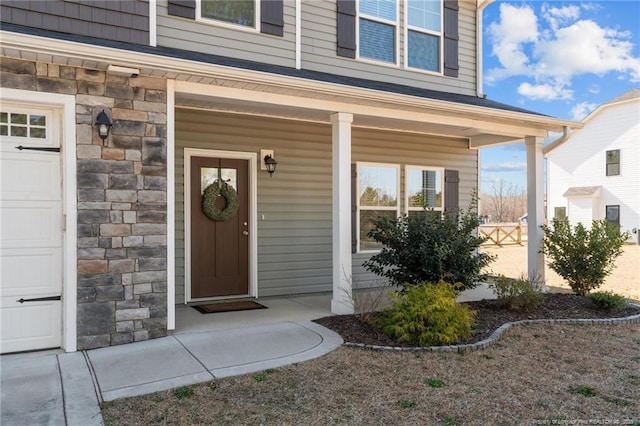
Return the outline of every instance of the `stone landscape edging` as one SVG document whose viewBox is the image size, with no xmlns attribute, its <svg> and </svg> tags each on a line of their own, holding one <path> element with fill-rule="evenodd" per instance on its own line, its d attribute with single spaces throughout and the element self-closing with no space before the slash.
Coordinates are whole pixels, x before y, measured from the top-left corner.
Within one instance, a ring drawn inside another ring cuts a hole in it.
<svg viewBox="0 0 640 426">
<path fill-rule="evenodd" d="M 508 322 L 499 327 L 487 338 L 481 341 L 475 343 L 458 345 L 419 347 L 406 347 L 375 345 L 347 342 L 344 343 L 345 346 L 356 347 L 365 349 L 378 350 L 411 351 L 436 352 L 453 352 L 462 353 L 484 349 L 496 343 L 505 332 L 513 326 L 526 324 L 549 323 L 588 325 L 636 324 L 640 324 L 640 313 L 626 317 L 616 318 L 580 319 L 545 319 L 523 320 Z M 633 303 L 629 303 L 630 305 L 640 309 L 640 304 Z"/>
</svg>

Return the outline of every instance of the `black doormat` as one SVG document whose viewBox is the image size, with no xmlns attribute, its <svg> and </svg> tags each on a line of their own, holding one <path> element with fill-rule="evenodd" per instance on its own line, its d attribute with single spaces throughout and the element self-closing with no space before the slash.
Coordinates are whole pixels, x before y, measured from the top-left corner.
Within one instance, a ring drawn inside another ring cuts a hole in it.
<svg viewBox="0 0 640 426">
<path fill-rule="evenodd" d="M 196 310 L 203 314 L 217 313 L 238 311 L 260 309 L 267 309 L 267 307 L 253 301 L 233 301 L 235 302 L 214 303 L 195 306 L 191 306 Z"/>
</svg>

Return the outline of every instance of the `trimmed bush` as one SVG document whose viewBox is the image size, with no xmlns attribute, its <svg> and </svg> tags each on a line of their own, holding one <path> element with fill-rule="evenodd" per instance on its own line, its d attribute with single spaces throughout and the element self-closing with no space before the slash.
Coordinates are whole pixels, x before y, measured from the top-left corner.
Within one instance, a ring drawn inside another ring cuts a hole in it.
<svg viewBox="0 0 640 426">
<path fill-rule="evenodd" d="M 599 288 L 614 268 L 614 261 L 622 252 L 622 246 L 629 236 L 626 232 L 621 234 L 618 228 L 610 224 L 605 220 L 593 221 L 590 231 L 586 229 L 582 223 L 578 223 L 573 230 L 566 217 L 562 219 L 554 219 L 551 226 L 546 225 L 542 226 L 545 236 L 543 252 L 551 259 L 549 266 L 566 280 L 575 294 L 584 296 L 592 290 Z"/>
<path fill-rule="evenodd" d="M 527 279 L 523 277 L 517 279 L 500 276 L 489 283 L 490 288 L 496 293 L 498 299 L 509 309 L 518 311 L 523 310 L 533 310 L 539 307 L 544 301 L 544 296 L 542 292 L 544 283 L 534 280 Z"/>
<path fill-rule="evenodd" d="M 613 292 L 595 292 L 588 295 L 589 299 L 593 302 L 598 309 L 610 311 L 616 311 L 624 309 L 627 305 L 627 301 L 624 297 Z"/>
<path fill-rule="evenodd" d="M 420 346 L 429 346 L 454 344 L 470 336 L 474 322 L 474 311 L 456 302 L 457 293 L 451 284 L 444 282 L 440 282 L 436 284 L 426 284 L 409 287 L 404 292 L 392 292 L 393 306 L 383 311 L 376 320 L 376 324 L 381 327 L 385 334 L 399 341 Z"/>
<path fill-rule="evenodd" d="M 386 217 L 376 220 L 375 227 L 368 235 L 384 246 L 379 253 L 374 255 L 362 265 L 365 269 L 387 279 L 396 286 L 409 286 L 444 281 L 453 284 L 461 283 L 461 289 L 473 288 L 482 277 L 481 270 L 495 259 L 491 254 L 478 252 L 478 248 L 487 239 L 477 236 L 479 221 L 476 213 L 471 206 L 465 211 L 461 212 L 459 216 L 443 215 L 438 212 L 426 210 L 414 215 L 391 219 Z"/>
</svg>

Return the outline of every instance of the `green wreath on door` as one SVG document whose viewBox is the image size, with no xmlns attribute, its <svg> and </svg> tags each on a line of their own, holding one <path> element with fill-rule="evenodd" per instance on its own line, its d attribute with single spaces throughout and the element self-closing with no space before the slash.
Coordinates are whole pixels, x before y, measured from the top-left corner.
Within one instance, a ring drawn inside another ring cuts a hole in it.
<svg viewBox="0 0 640 426">
<path fill-rule="evenodd" d="M 203 194 L 202 209 L 207 217 L 214 221 L 226 221 L 235 215 L 239 208 L 238 194 L 233 187 L 224 182 L 220 182 L 217 180 L 206 187 Z M 225 208 L 221 210 L 217 208 L 215 204 L 216 200 L 220 196 L 225 197 L 226 203 Z"/>
</svg>

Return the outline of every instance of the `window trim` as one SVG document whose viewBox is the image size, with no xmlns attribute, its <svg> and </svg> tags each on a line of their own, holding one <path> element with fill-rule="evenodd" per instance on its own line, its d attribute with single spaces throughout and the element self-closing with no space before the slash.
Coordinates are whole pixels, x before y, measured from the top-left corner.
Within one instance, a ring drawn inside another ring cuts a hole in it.
<svg viewBox="0 0 640 426">
<path fill-rule="evenodd" d="M 564 219 L 568 218 L 567 211 L 567 207 L 565 206 L 555 206 L 553 212 L 554 210 L 554 214 L 553 219 Z M 560 217 L 557 216 L 558 209 L 563 209 L 563 212 L 564 216 Z"/>
<path fill-rule="evenodd" d="M 617 148 L 619 149 L 615 149 L 607 150 L 605 152 L 605 174 L 607 177 L 612 176 L 621 176 L 621 149 Z M 608 155 L 610 152 L 614 152 L 617 151 L 618 155 L 618 161 L 616 162 L 609 163 Z M 618 173 L 616 174 L 609 174 L 609 167 L 610 165 L 614 165 L 617 164 L 618 166 Z"/>
<path fill-rule="evenodd" d="M 420 211 L 424 210 L 424 207 L 413 207 L 409 206 L 409 170 L 411 169 L 423 171 L 433 171 L 441 173 L 441 178 L 442 198 L 441 207 L 427 208 L 426 209 L 435 211 L 444 212 L 445 200 L 445 168 L 443 167 L 424 166 L 412 165 L 405 165 L 404 170 L 404 203 L 405 213 L 409 214 L 410 211 Z"/>
<path fill-rule="evenodd" d="M 201 1 L 200 0 L 196 1 L 195 21 L 208 25 L 217 26 L 223 28 L 244 31 L 251 33 L 260 33 L 261 19 L 261 0 L 253 0 L 255 5 L 254 12 L 254 17 L 255 27 L 251 27 L 239 24 L 236 24 L 202 16 L 202 12 Z"/>
<path fill-rule="evenodd" d="M 401 193 L 401 165 L 397 163 L 360 162 L 356 162 L 356 204 L 356 253 L 368 253 L 368 254 L 380 252 L 380 249 L 366 250 L 361 249 L 360 229 L 361 231 L 360 216 L 361 210 L 375 210 L 396 211 L 396 217 L 400 217 L 401 213 L 402 200 Z M 384 167 L 396 169 L 396 181 L 397 203 L 396 207 L 382 206 L 360 206 L 360 193 L 361 166 Z"/>
<path fill-rule="evenodd" d="M 383 65 L 398 68 L 400 67 L 399 54 L 400 56 L 400 26 L 401 24 L 399 15 L 400 11 L 399 0 L 395 0 L 396 10 L 396 21 L 391 21 L 386 19 L 360 13 L 360 0 L 356 0 L 356 18 L 355 22 L 356 42 L 356 59 L 361 61 L 379 65 Z M 395 41 L 394 46 L 394 62 L 388 62 L 360 56 L 360 18 L 387 25 L 390 25 L 394 27 L 394 37 Z"/>
<path fill-rule="evenodd" d="M 409 25 L 408 5 L 409 1 L 408 0 L 404 0 L 404 30 L 404 68 L 408 70 L 419 72 L 432 75 L 443 76 L 444 74 L 444 0 L 440 0 L 440 32 L 436 32 L 431 30 L 426 29 Z M 409 66 L 409 48 L 408 35 L 409 31 L 413 31 L 433 36 L 437 36 L 439 40 L 439 50 L 438 71 L 433 71 Z"/>
</svg>

